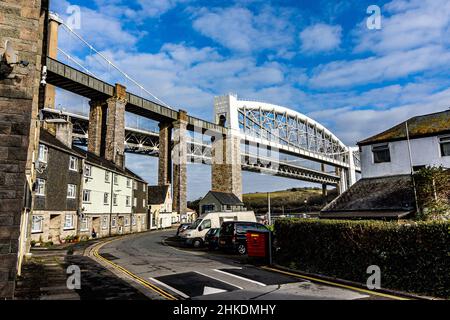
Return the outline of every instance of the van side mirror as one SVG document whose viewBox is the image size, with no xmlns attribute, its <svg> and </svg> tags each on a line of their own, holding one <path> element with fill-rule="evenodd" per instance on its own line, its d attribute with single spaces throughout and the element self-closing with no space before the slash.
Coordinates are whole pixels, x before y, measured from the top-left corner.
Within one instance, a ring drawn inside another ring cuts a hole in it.
<svg viewBox="0 0 450 320">
<path fill-rule="evenodd" d="M 203 227 L 201 226 L 199 226 L 198 231 L 202 231 L 203 229 Z"/>
</svg>

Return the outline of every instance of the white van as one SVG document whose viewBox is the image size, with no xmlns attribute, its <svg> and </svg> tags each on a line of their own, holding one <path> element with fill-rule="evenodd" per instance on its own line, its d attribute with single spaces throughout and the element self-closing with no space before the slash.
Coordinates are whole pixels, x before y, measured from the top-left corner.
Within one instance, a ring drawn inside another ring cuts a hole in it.
<svg viewBox="0 0 450 320">
<path fill-rule="evenodd" d="M 253 211 L 240 211 L 238 212 L 218 212 L 206 213 L 202 215 L 187 229 L 180 234 L 180 237 L 184 239 L 188 245 L 192 245 L 197 248 L 202 246 L 204 241 L 205 236 L 209 229 L 214 228 L 220 228 L 223 222 L 228 221 L 237 221 L 256 222 L 256 217 Z"/>
</svg>

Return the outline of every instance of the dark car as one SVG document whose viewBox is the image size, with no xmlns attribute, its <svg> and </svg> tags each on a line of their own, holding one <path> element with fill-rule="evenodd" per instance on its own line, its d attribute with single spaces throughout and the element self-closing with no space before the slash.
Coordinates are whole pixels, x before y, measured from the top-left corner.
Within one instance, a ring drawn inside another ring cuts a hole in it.
<svg viewBox="0 0 450 320">
<path fill-rule="evenodd" d="M 182 223 L 178 228 L 176 234 L 176 236 L 180 236 L 178 235 L 183 231 L 187 229 L 191 226 L 191 223 Z"/>
<path fill-rule="evenodd" d="M 259 223 L 253 222 L 230 221 L 222 223 L 219 239 L 219 248 L 221 249 L 228 250 L 239 253 L 241 255 L 247 254 L 247 242 L 246 235 L 247 231 L 251 230 L 262 231 L 266 231 L 270 232 L 268 228 L 264 225 Z"/>
<path fill-rule="evenodd" d="M 218 228 L 212 228 L 206 233 L 205 238 L 205 245 L 208 249 L 213 250 L 218 249 L 218 246 L 220 231 L 222 229 Z"/>
</svg>

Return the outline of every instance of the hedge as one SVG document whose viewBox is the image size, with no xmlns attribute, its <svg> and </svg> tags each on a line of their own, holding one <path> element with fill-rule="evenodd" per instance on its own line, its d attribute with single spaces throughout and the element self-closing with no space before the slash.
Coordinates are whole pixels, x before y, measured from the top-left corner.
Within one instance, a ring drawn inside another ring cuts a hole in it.
<svg viewBox="0 0 450 320">
<path fill-rule="evenodd" d="M 381 270 L 381 284 L 383 288 L 395 289 L 408 292 L 446 298 L 450 298 L 450 222 L 410 222 L 406 223 L 375 221 L 354 221 L 306 219 L 282 219 L 276 221 L 275 226 L 276 241 L 279 249 L 275 259 L 278 264 L 306 272 L 320 274 L 365 284 L 370 275 L 365 272 L 370 265 L 378 265 Z"/>
</svg>

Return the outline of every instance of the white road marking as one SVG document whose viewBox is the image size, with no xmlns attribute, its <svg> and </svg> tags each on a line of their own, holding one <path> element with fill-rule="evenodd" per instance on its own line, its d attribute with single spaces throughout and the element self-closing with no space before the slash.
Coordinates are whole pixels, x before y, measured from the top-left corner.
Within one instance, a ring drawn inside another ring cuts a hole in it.
<svg viewBox="0 0 450 320">
<path fill-rule="evenodd" d="M 203 296 L 208 295 L 219 293 L 227 292 L 227 290 L 220 289 L 212 287 L 205 286 L 204 288 L 203 295 Z"/>
<path fill-rule="evenodd" d="M 161 286 L 162 286 L 174 292 L 184 298 L 189 298 L 191 297 L 182 292 L 160 281 L 150 277 L 149 280 L 150 280 Z"/>
<path fill-rule="evenodd" d="M 266 286 L 266 284 L 253 280 L 246 278 L 230 273 L 227 272 L 222 270 L 217 269 L 213 269 L 214 271 L 225 274 L 229 276 L 237 278 L 241 280 L 247 281 L 261 286 Z"/>
<path fill-rule="evenodd" d="M 243 290 L 243 288 L 239 286 L 233 284 L 218 278 L 208 275 L 198 271 L 193 271 L 199 274 L 213 279 L 227 284 L 237 288 L 241 290 Z"/>
</svg>

